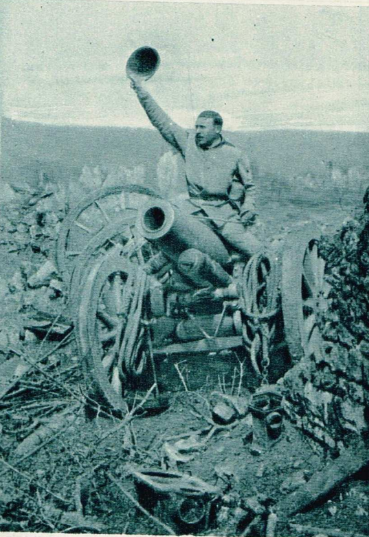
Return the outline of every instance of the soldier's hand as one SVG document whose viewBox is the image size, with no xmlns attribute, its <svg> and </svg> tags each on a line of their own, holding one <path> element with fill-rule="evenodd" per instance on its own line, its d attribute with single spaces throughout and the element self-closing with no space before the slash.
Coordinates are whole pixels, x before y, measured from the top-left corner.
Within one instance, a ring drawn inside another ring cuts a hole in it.
<svg viewBox="0 0 369 537">
<path fill-rule="evenodd" d="M 253 225 L 256 221 L 258 215 L 259 214 L 253 211 L 246 211 L 240 214 L 240 218 L 242 222 L 245 227 Z"/>
<path fill-rule="evenodd" d="M 141 86 L 142 85 L 140 79 L 138 78 L 134 78 L 131 76 L 129 77 L 130 81 L 130 84 L 132 89 L 135 90 L 139 89 Z"/>
</svg>

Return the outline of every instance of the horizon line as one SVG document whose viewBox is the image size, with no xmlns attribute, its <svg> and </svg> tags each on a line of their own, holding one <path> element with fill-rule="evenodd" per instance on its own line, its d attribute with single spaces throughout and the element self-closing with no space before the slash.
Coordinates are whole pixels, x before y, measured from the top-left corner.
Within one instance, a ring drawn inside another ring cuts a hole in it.
<svg viewBox="0 0 369 537">
<path fill-rule="evenodd" d="M 237 133 L 260 132 L 267 131 L 283 130 L 298 131 L 311 131 L 353 133 L 369 133 L 369 127 L 347 126 L 338 125 L 340 126 L 292 126 L 287 124 L 285 125 L 277 125 L 266 127 L 258 127 L 231 129 L 224 128 L 224 132 Z M 128 124 L 113 124 L 93 122 L 77 122 L 43 121 L 35 119 L 16 117 L 6 114 L 1 114 L 1 119 L 4 119 L 21 123 L 29 123 L 39 125 L 61 127 L 80 127 L 85 128 L 89 127 L 122 129 L 126 128 L 148 130 L 157 130 L 150 125 L 145 126 Z"/>
</svg>

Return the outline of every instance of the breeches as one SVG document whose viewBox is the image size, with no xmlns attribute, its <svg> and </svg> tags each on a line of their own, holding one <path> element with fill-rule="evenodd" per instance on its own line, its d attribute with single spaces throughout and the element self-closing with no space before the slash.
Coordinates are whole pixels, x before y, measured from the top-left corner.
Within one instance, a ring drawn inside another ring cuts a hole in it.
<svg viewBox="0 0 369 537">
<path fill-rule="evenodd" d="M 200 208 L 195 209 L 193 205 L 187 202 L 185 202 L 180 205 L 181 210 L 193 217 L 197 218 L 208 226 L 217 234 L 229 245 L 234 249 L 244 255 L 250 257 L 262 250 L 262 244 L 252 232 L 253 226 L 245 227 L 242 223 L 236 211 L 227 210 L 227 222 L 223 223 L 224 216 L 221 209 L 213 208 L 210 217 L 208 210 Z M 220 219 L 216 225 L 218 215 Z M 231 215 L 229 216 L 230 211 Z"/>
<path fill-rule="evenodd" d="M 249 257 L 261 251 L 262 249 L 262 245 L 252 232 L 252 226 L 246 229 L 240 221 L 236 221 L 234 222 L 230 221 L 221 228 L 217 230 L 217 233 L 230 245 L 236 250 Z"/>
</svg>

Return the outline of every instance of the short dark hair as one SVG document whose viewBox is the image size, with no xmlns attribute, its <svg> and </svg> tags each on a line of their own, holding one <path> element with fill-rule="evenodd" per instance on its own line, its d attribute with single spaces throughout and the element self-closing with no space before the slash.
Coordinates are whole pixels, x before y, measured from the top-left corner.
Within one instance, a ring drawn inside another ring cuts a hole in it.
<svg viewBox="0 0 369 537">
<path fill-rule="evenodd" d="M 222 128 L 223 124 L 223 119 L 219 113 L 214 111 L 208 110 L 204 110 L 206 111 L 201 112 L 198 117 L 208 118 L 212 118 L 215 126 L 218 126 Z"/>
</svg>

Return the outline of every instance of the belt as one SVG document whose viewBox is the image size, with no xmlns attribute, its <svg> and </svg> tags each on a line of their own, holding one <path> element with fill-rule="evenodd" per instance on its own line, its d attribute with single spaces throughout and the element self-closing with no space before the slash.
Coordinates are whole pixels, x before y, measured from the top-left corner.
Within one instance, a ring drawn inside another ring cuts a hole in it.
<svg viewBox="0 0 369 537">
<path fill-rule="evenodd" d="M 190 199 L 205 201 L 230 201 L 228 196 L 226 195 L 218 195 L 201 193 L 201 195 L 190 195 Z"/>
</svg>

